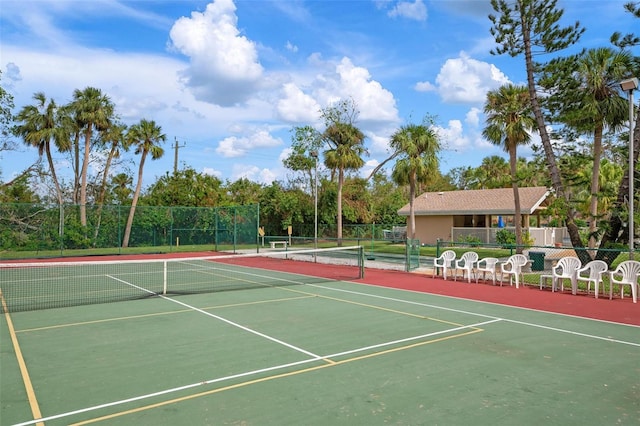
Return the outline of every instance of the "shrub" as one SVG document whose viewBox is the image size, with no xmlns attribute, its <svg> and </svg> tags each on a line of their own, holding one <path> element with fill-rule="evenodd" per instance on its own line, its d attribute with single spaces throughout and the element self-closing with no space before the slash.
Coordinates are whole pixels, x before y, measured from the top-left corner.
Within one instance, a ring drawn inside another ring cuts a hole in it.
<svg viewBox="0 0 640 426">
<path fill-rule="evenodd" d="M 458 238 L 458 242 L 469 245 L 471 247 L 477 247 L 482 244 L 482 242 L 479 237 L 469 234 L 470 235 L 461 236 Z"/>
<path fill-rule="evenodd" d="M 504 229 L 502 229 L 496 232 L 496 242 L 506 248 L 510 246 L 516 246 L 516 237 L 514 232 Z M 534 242 L 528 230 L 524 230 L 522 233 L 522 242 L 523 246 L 529 247 L 533 245 Z"/>
<path fill-rule="evenodd" d="M 496 242 L 504 246 L 513 245 L 515 245 L 516 237 L 515 238 L 515 233 L 510 231 L 506 229 L 500 229 L 496 234 Z"/>
</svg>

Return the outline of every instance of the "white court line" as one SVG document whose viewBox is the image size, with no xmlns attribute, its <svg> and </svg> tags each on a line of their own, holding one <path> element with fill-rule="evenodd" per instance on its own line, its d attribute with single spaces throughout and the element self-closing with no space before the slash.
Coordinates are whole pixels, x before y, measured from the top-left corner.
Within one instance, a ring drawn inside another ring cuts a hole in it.
<svg viewBox="0 0 640 426">
<path fill-rule="evenodd" d="M 547 326 L 539 324 L 515 320 L 467 311 L 453 308 L 449 308 L 436 305 L 377 295 L 350 290 L 329 287 L 317 284 L 306 284 L 302 282 L 281 278 L 268 277 L 275 280 L 300 284 L 332 291 L 341 292 L 363 296 L 385 300 L 426 307 L 447 311 L 466 314 L 474 316 L 492 319 L 497 319 L 517 324 L 563 333 L 599 340 L 631 346 L 640 347 L 640 343 L 632 342 L 613 338 L 605 336 L 600 336 L 592 334 L 582 333 L 570 330 Z M 264 276 L 247 272 L 239 272 L 244 274 L 259 277 L 264 277 Z M 517 307 L 505 305 L 499 305 L 515 309 L 523 309 Z M 548 314 L 557 314 L 552 312 L 540 311 L 532 310 Z M 586 319 L 581 317 L 573 317 L 579 319 Z M 225 270 L 223 267 L 219 269 Z"/>
<path fill-rule="evenodd" d="M 320 358 L 311 358 L 299 361 L 265 368 L 223 377 L 208 380 L 168 389 L 135 397 L 98 405 L 29 421 L 13 425 L 14 426 L 23 426 L 32 425 L 41 422 L 45 422 L 101 409 L 112 407 L 181 391 L 197 387 L 226 381 L 287 368 L 319 361 L 323 359 L 328 359 L 370 350 L 387 346 L 391 346 L 414 340 L 418 340 L 467 329 L 480 327 L 487 324 L 499 321 L 499 319 L 492 320 L 435 332 L 403 339 L 341 352 L 326 355 Z"/>
<path fill-rule="evenodd" d="M 328 287 L 318 284 L 307 283 L 300 281 L 247 272 L 242 270 L 222 268 L 217 266 L 210 269 L 237 273 L 248 275 L 260 278 L 267 278 L 276 281 L 282 281 L 295 284 L 299 284 L 349 293 L 384 299 L 434 308 L 442 310 L 488 318 L 496 318 L 498 317 L 488 315 L 440 306 L 409 301 L 353 291 Z M 636 325 L 604 320 L 542 310 L 484 301 L 444 295 L 438 295 L 436 296 L 447 298 L 505 307 L 512 309 L 516 309 L 552 315 L 561 316 L 602 323 L 610 324 L 627 327 L 640 328 L 640 326 Z M 421 291 L 409 290 L 388 287 L 389 289 L 420 294 L 430 294 Z M 372 286 L 372 284 L 340 280 L 330 280 L 358 285 Z M 322 278 L 317 276 L 298 273 L 286 273 L 290 275 L 297 275 L 305 277 Z M 586 336 L 611 341 L 616 341 L 605 337 L 585 335 Z M 635 345 L 635 342 L 618 341 L 619 343 Z M 537 324 L 529 323 L 522 323 L 522 325 L 538 326 Z M 246 266 L 239 266 L 250 270 L 253 268 Z M 512 321 L 505 318 L 499 318 L 508 321 Z M 563 331 L 561 328 L 554 331 Z"/>
<path fill-rule="evenodd" d="M 609 342 L 638 347 L 640 347 L 640 343 L 625 341 L 608 337 L 599 336 L 585 333 L 578 332 L 570 330 L 562 329 L 554 327 L 520 321 L 516 320 L 504 319 L 504 321 L 527 326 L 539 328 L 547 330 L 559 332 L 599 340 L 607 341 Z"/>
<path fill-rule="evenodd" d="M 318 355 L 270 336 L 239 324 L 204 310 L 166 296 L 156 293 L 107 274 L 108 277 L 145 292 L 158 296 L 165 300 L 178 304 L 187 308 L 219 320 L 233 326 L 238 328 L 289 348 L 320 360 L 322 358 Z"/>
<path fill-rule="evenodd" d="M 640 347 L 640 343 L 626 341 L 603 336 L 584 333 L 533 323 L 482 314 L 424 303 L 365 293 L 350 290 L 334 288 L 315 284 L 307 284 L 310 286 L 328 290 L 353 294 L 363 296 L 391 301 L 427 307 L 442 310 L 482 317 L 487 318 L 491 318 L 507 322 L 563 333 L 600 340 L 636 347 Z M 505 305 L 499 305 L 515 309 L 521 308 Z M 540 311 L 547 314 L 555 314 L 551 312 Z M 580 319 L 585 319 L 581 317 L 574 317 Z"/>
<path fill-rule="evenodd" d="M 271 279 L 294 283 L 304 284 L 308 286 L 385 300 L 432 308 L 447 311 L 488 318 L 488 321 L 409 338 L 323 356 L 319 356 L 300 349 L 301 352 L 308 354 L 312 357 L 301 361 L 285 364 L 195 383 L 109 403 L 99 405 L 17 424 L 13 426 L 22 426 L 31 425 L 44 421 L 48 421 L 105 408 L 111 407 L 180 391 L 196 387 L 225 381 L 310 363 L 333 357 L 342 356 L 413 340 L 422 339 L 441 334 L 477 327 L 488 324 L 502 321 L 564 333 L 621 344 L 640 347 L 639 343 L 631 342 L 583 333 L 526 322 L 514 320 L 430 304 L 365 293 L 350 290 L 333 288 L 316 284 L 307 284 L 297 281 L 279 278 L 269 277 Z M 146 292 L 195 310 L 271 340 L 272 338 L 210 313 L 140 287 L 114 277 L 109 277 Z M 265 276 L 246 272 L 239 272 L 248 275 L 259 277 Z M 513 309 L 520 309 L 516 307 L 503 305 Z M 289 346 L 285 343 L 274 339 L 272 340 Z M 555 313 L 541 311 L 542 313 L 553 314 Z M 586 319 L 579 317 L 575 317 L 579 319 Z"/>
<path fill-rule="evenodd" d="M 577 332 L 570 330 L 546 326 L 539 324 L 514 320 L 452 308 L 395 298 L 377 295 L 350 290 L 336 288 L 325 286 L 318 284 L 306 284 L 302 282 L 281 278 L 268 277 L 275 280 L 307 285 L 311 287 L 321 288 L 327 290 L 352 294 L 413 305 L 422 306 L 436 309 L 491 319 L 499 319 L 508 322 L 563 333 L 599 340 L 631 346 L 640 347 L 640 343 L 610 338 L 610 337 Z M 241 273 L 257 277 L 265 277 L 261 275 L 247 272 L 239 271 Z M 540 312 L 548 314 L 557 314 L 552 312 L 531 310 L 536 312 Z M 508 307 L 512 309 L 523 309 L 517 307 L 505 305 L 499 305 Z M 585 318 L 571 316 L 580 320 Z M 617 322 L 612 324 L 620 325 Z M 422 295 L 427 293 L 418 293 Z M 223 267 L 219 269 L 225 270 Z"/>
<path fill-rule="evenodd" d="M 282 278 L 270 275 L 259 274 L 246 271 L 247 270 L 256 270 L 253 267 L 241 265 L 234 265 L 236 268 L 224 268 L 219 265 L 227 265 L 229 264 L 216 263 L 211 263 L 216 266 L 212 267 L 184 262 L 186 264 L 202 268 L 200 269 L 193 271 L 210 275 L 214 275 L 216 271 L 229 272 L 237 274 L 241 274 L 268 280 L 285 282 L 293 284 L 303 285 L 307 284 L 305 282 L 284 278 Z M 336 281 L 334 279 L 330 279 L 309 275 L 289 272 L 281 271 L 272 271 L 278 273 L 278 272 L 289 275 L 298 275 L 304 277 L 309 277 L 324 280 Z M 265 288 L 272 287 L 276 286 L 265 285 Z"/>
</svg>

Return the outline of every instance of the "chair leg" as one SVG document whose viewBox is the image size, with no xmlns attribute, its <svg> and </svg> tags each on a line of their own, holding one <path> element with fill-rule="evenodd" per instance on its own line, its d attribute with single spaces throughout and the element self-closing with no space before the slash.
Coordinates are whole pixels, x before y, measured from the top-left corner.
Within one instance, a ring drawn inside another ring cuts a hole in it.
<svg viewBox="0 0 640 426">
<path fill-rule="evenodd" d="M 620 298 L 623 299 L 624 297 L 624 285 L 620 284 L 619 286 L 620 292 Z"/>
<path fill-rule="evenodd" d="M 610 279 L 609 288 L 609 299 L 612 300 L 613 289 L 613 285 L 614 285 L 611 281 Z"/>
</svg>

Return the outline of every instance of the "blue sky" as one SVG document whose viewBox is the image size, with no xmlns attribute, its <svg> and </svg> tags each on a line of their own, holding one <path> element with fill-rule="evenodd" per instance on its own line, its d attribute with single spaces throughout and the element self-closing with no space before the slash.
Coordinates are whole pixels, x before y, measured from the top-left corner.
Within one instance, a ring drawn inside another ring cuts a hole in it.
<svg viewBox="0 0 640 426">
<path fill-rule="evenodd" d="M 482 110 L 486 92 L 507 82 L 524 83 L 524 59 L 489 55 L 494 44 L 487 15 L 492 12 L 489 0 L 311 0 L 117 1 L 113 0 L 3 0 L 0 10 L 0 66 L 3 86 L 14 95 L 16 110 L 32 102 L 33 93 L 41 91 L 61 105 L 71 100 L 73 90 L 96 86 L 111 98 L 123 122 L 130 125 L 144 118 L 157 121 L 167 137 L 164 158 L 145 163 L 145 186 L 173 168 L 175 140 L 180 146 L 178 163 L 232 182 L 242 177 L 261 183 L 287 179 L 288 172 L 281 164 L 291 143 L 291 128 L 304 125 L 321 126 L 319 110 L 338 100 L 352 98 L 361 112 L 357 123 L 366 136 L 367 156 L 363 176 L 388 156 L 388 137 L 406 122 L 418 123 L 426 114 L 435 115 L 444 150 L 440 153 L 442 173 L 459 166 L 478 166 L 485 156 L 505 154 L 481 138 L 484 119 Z M 611 33 L 638 31 L 637 22 L 621 6 L 628 0 L 560 0 L 567 24 L 579 20 L 587 30 L 577 48 L 608 46 Z M 0 170 L 5 181 L 33 162 L 38 153 L 20 144 L 20 152 L 2 152 Z M 56 154 L 56 163 L 68 171 L 68 157 Z M 137 170 L 137 164 L 125 163 L 113 173 Z M 521 157 L 529 154 L 526 148 L 520 150 Z"/>
</svg>

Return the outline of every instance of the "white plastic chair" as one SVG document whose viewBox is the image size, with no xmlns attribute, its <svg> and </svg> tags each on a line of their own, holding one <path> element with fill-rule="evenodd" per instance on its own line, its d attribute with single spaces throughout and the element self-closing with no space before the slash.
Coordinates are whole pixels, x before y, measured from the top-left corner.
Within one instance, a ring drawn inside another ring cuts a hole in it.
<svg viewBox="0 0 640 426">
<path fill-rule="evenodd" d="M 501 272 L 500 279 L 500 283 L 502 287 L 503 279 L 505 274 L 509 276 L 510 281 L 509 282 L 512 286 L 514 280 L 516 288 L 519 288 L 519 283 L 523 278 L 522 268 L 530 262 L 525 255 L 521 254 L 516 254 L 509 257 L 506 262 L 500 264 Z"/>
<path fill-rule="evenodd" d="M 609 295 L 612 300 L 613 288 L 614 285 L 619 285 L 621 292 L 621 299 L 624 295 L 623 285 L 629 285 L 631 289 L 633 303 L 637 303 L 637 297 L 638 277 L 640 274 L 640 262 L 632 260 L 628 260 L 620 263 L 614 271 L 609 271 L 610 284 L 609 288 L 610 290 Z"/>
<path fill-rule="evenodd" d="M 599 288 L 601 282 L 602 284 L 602 275 L 608 270 L 608 266 L 606 262 L 601 260 L 593 260 L 588 263 L 582 268 L 578 269 L 576 272 L 576 281 L 578 282 L 582 281 L 587 283 L 587 294 L 590 294 L 591 283 L 594 283 L 595 294 L 595 298 L 598 298 Z M 604 284 L 602 288 L 604 293 Z"/>
<path fill-rule="evenodd" d="M 439 269 L 442 269 L 443 274 L 443 278 L 446 279 L 447 277 L 447 272 L 449 269 L 453 269 L 454 263 L 456 257 L 456 253 L 452 250 L 445 250 L 440 256 L 434 259 L 433 264 L 434 265 L 433 272 L 433 278 L 437 274 Z"/>
<path fill-rule="evenodd" d="M 575 295 L 577 291 L 577 287 L 576 272 L 583 266 L 579 258 L 572 256 L 568 256 L 560 259 L 552 269 L 552 291 L 555 291 L 559 287 L 562 292 L 564 289 L 564 280 L 569 279 L 571 283 L 572 293 Z"/>
<path fill-rule="evenodd" d="M 477 263 L 475 274 L 476 279 L 476 283 L 478 283 L 478 279 L 481 271 L 483 275 L 483 281 L 486 281 L 486 273 L 491 274 L 492 280 L 494 286 L 496 283 L 496 267 L 500 259 L 491 257 L 480 259 Z"/>
<path fill-rule="evenodd" d="M 478 260 L 478 253 L 470 251 L 463 253 L 462 257 L 455 261 L 455 267 L 454 280 L 458 281 L 457 280 L 457 271 L 460 270 L 462 271 L 462 280 L 466 276 L 469 283 L 471 282 L 471 275 L 474 270 L 474 266 Z"/>
</svg>

